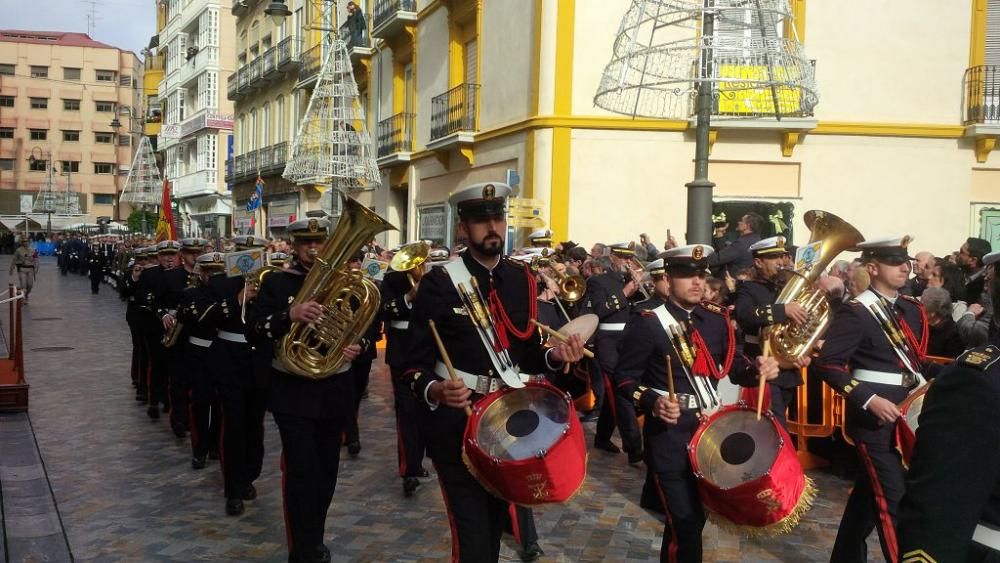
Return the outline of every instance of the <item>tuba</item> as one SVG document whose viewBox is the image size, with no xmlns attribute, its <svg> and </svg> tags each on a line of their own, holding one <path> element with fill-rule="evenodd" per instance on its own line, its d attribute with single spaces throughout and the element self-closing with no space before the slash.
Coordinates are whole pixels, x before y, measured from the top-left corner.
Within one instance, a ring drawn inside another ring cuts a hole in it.
<svg viewBox="0 0 1000 563">
<path fill-rule="evenodd" d="M 276 346 L 275 354 L 289 372 L 309 379 L 324 379 L 334 374 L 343 362 L 343 348 L 358 342 L 379 311 L 380 294 L 377 286 L 360 271 L 349 270 L 346 263 L 378 233 L 395 228 L 381 217 L 352 198 L 341 193 L 343 212 L 333 233 L 320 251 L 299 292 L 289 306 L 293 306 L 310 301 L 317 301 L 325 310 L 323 317 L 314 324 L 293 322 L 289 331 Z"/>
<path fill-rule="evenodd" d="M 814 283 L 821 276 L 828 266 L 841 252 L 851 249 L 864 240 L 860 232 L 847 222 L 833 214 L 818 210 L 809 210 L 804 216 L 805 225 L 811 230 L 810 244 L 821 242 L 816 258 L 801 271 L 794 271 L 791 279 L 785 285 L 774 303 L 779 304 L 797 302 L 810 313 L 808 323 L 799 326 L 789 321 L 766 328 L 761 344 L 769 344 L 773 356 L 780 362 L 791 363 L 810 352 L 815 342 L 825 331 L 832 319 L 832 314 L 824 291 L 814 287 Z"/>
</svg>

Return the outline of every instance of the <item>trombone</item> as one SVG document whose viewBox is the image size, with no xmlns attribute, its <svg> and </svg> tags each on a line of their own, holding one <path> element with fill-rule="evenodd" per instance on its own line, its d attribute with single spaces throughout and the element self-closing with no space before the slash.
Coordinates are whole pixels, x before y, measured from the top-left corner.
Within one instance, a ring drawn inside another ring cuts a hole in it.
<svg viewBox="0 0 1000 563">
<path fill-rule="evenodd" d="M 586 280 L 580 275 L 568 275 L 554 266 L 552 270 L 556 279 L 560 292 L 559 299 L 568 303 L 575 303 L 584 297 L 586 290 Z M 538 272 L 543 267 L 551 265 L 551 260 L 546 257 L 534 256 L 531 262 L 531 270 Z"/>
</svg>

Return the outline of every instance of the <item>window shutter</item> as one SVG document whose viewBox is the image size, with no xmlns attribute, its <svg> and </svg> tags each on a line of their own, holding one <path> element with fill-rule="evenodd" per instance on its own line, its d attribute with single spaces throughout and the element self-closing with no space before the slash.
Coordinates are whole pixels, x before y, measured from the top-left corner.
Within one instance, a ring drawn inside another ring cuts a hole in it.
<svg viewBox="0 0 1000 563">
<path fill-rule="evenodd" d="M 989 65 L 1000 65 L 1000 0 L 988 0 L 987 5 L 986 31 L 984 64 Z"/>
</svg>

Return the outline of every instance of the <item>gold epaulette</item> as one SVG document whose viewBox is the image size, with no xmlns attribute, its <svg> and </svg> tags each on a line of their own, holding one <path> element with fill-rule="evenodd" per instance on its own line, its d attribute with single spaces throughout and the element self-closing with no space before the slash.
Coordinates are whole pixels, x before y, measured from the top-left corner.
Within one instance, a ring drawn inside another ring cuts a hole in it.
<svg viewBox="0 0 1000 563">
<path fill-rule="evenodd" d="M 977 347 L 969 350 L 956 358 L 956 362 L 966 366 L 972 368 L 982 371 L 986 371 L 1000 359 L 1000 348 L 992 344 Z"/>
<path fill-rule="evenodd" d="M 717 304 L 711 302 L 705 301 L 701 303 L 702 307 L 710 312 L 721 315 L 725 315 L 725 310 Z"/>
</svg>

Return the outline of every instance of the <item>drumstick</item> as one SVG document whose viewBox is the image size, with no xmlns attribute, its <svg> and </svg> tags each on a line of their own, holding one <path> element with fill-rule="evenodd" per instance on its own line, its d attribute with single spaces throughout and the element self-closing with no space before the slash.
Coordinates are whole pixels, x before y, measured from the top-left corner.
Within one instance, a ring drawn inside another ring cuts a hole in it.
<svg viewBox="0 0 1000 563">
<path fill-rule="evenodd" d="M 429 320 L 429 325 L 433 336 L 448 372 L 452 382 L 458 382 L 459 380 L 449 356 L 437 330 L 433 320 Z M 467 416 L 471 416 L 472 412 L 470 406 L 466 406 L 464 410 Z"/>
<path fill-rule="evenodd" d="M 570 339 L 561 333 L 542 323 L 541 323 L 535 319 L 531 319 L 531 322 L 551 336 L 562 342 L 566 342 Z M 583 355 L 589 358 L 594 358 L 594 353 L 584 347 L 583 351 Z"/>
<path fill-rule="evenodd" d="M 666 359 L 668 374 L 667 382 L 668 382 L 669 399 L 672 401 L 676 401 L 675 385 L 674 385 L 672 365 L 672 358 L 668 353 L 665 357 Z"/>
<path fill-rule="evenodd" d="M 766 386 L 766 377 L 763 373 L 759 376 L 758 395 L 757 399 L 758 401 L 756 412 L 756 420 L 760 421 L 762 413 L 762 408 Z M 770 356 L 770 344 L 769 340 L 765 339 L 762 345 L 762 356 L 766 358 Z"/>
</svg>

